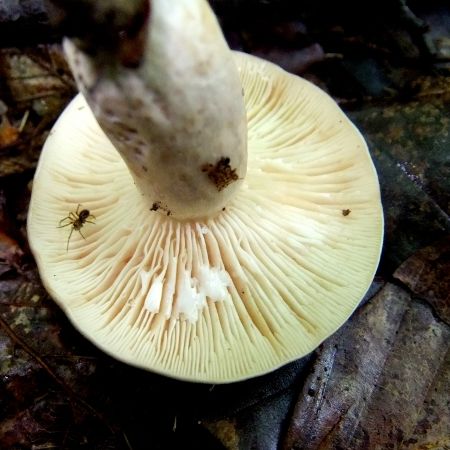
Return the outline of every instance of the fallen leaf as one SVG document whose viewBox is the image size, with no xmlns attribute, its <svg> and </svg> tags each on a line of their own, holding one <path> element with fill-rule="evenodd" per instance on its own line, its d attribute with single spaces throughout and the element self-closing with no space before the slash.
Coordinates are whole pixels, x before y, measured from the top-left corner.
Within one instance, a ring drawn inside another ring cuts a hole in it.
<svg viewBox="0 0 450 450">
<path fill-rule="evenodd" d="M 351 320 L 320 348 L 311 374 L 307 379 L 294 409 L 282 449 L 323 450 L 339 450 L 346 449 L 359 450 L 407 448 L 408 443 L 415 444 L 446 439 L 450 420 L 448 405 L 450 359 L 449 350 L 450 329 L 434 317 L 430 308 L 419 301 L 413 301 L 407 291 L 389 283 L 377 296 L 355 313 Z"/>
<path fill-rule="evenodd" d="M 6 147 L 11 146 L 16 143 L 19 137 L 19 130 L 10 124 L 9 120 L 3 115 L 0 125 L 0 150 Z"/>
<path fill-rule="evenodd" d="M 403 263 L 394 273 L 394 277 L 403 282 L 415 294 L 428 301 L 433 307 L 439 316 L 450 325 L 450 236 L 442 240 L 417 252 Z"/>
</svg>

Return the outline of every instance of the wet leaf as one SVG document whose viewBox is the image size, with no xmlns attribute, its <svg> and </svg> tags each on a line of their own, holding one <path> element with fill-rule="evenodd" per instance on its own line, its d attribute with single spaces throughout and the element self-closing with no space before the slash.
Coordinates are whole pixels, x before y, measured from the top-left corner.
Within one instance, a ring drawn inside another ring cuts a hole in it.
<svg viewBox="0 0 450 450">
<path fill-rule="evenodd" d="M 413 293 L 428 301 L 434 308 L 440 318 L 450 325 L 450 237 L 447 238 L 421 250 L 416 253 L 403 263 L 394 273 L 394 277 L 401 281 L 411 289 Z"/>
<path fill-rule="evenodd" d="M 342 330 L 326 342 L 320 350 L 312 372 L 306 381 L 294 410 L 283 447 L 285 449 L 348 449 L 405 448 L 409 445 L 424 445 L 432 441 L 446 441 L 449 422 L 448 396 L 449 386 L 449 347 L 450 329 L 434 317 L 429 307 L 412 299 L 407 292 L 389 283 L 374 299 L 358 311 Z"/>
</svg>

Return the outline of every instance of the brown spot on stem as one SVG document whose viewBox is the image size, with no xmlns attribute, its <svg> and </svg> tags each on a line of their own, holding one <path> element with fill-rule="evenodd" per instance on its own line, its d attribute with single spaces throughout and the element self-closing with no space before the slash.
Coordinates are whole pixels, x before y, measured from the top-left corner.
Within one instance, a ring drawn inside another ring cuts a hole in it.
<svg viewBox="0 0 450 450">
<path fill-rule="evenodd" d="M 150 211 L 156 211 L 160 210 L 165 212 L 167 216 L 170 216 L 172 213 L 168 206 L 163 204 L 162 203 L 161 201 L 157 201 L 153 203 L 150 209 Z"/>
<path fill-rule="evenodd" d="M 351 210 L 349 209 L 346 209 L 342 210 L 342 215 L 344 216 L 348 216 L 351 212 Z"/>
<path fill-rule="evenodd" d="M 150 209 L 150 211 L 157 211 L 161 206 L 161 202 L 159 201 L 153 203 Z"/>
<path fill-rule="evenodd" d="M 220 191 L 239 178 L 236 172 L 236 169 L 232 169 L 230 165 L 230 158 L 226 157 L 222 157 L 216 164 L 205 164 L 201 166 L 201 170 L 206 173 L 209 179 L 213 182 L 216 187 L 218 191 Z"/>
</svg>

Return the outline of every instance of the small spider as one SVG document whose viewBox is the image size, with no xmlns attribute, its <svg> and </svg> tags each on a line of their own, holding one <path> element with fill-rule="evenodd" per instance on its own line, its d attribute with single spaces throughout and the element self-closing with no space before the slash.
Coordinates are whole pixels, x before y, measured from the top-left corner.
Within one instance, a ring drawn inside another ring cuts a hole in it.
<svg viewBox="0 0 450 450">
<path fill-rule="evenodd" d="M 72 234 L 74 230 L 78 231 L 84 240 L 85 238 L 83 234 L 82 235 L 81 229 L 85 223 L 95 224 L 96 223 L 88 219 L 93 218 L 95 221 L 95 216 L 91 214 L 89 210 L 85 209 L 79 211 L 80 205 L 79 203 L 75 213 L 69 212 L 68 216 L 60 220 L 58 228 L 62 228 L 68 226 L 72 226 L 70 233 L 67 240 L 67 244 L 66 251 L 68 251 L 70 239 Z M 69 222 L 64 224 L 64 221 L 68 221 Z"/>
</svg>

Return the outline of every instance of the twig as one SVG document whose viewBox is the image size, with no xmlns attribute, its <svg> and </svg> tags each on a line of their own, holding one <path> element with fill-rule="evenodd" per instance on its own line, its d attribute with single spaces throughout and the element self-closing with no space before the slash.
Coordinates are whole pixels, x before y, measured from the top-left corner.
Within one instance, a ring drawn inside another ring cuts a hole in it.
<svg viewBox="0 0 450 450">
<path fill-rule="evenodd" d="M 126 434 L 125 433 L 124 431 L 123 433 L 123 437 L 126 444 L 129 450 L 133 450 L 133 447 L 132 447 Z"/>
<path fill-rule="evenodd" d="M 175 414 L 174 421 L 172 429 L 173 432 L 176 432 L 177 428 L 177 417 Z"/>
<path fill-rule="evenodd" d="M 19 133 L 21 133 L 25 127 L 26 123 L 28 119 L 30 110 L 28 109 L 27 109 L 22 118 L 20 125 L 18 129 Z"/>
</svg>

